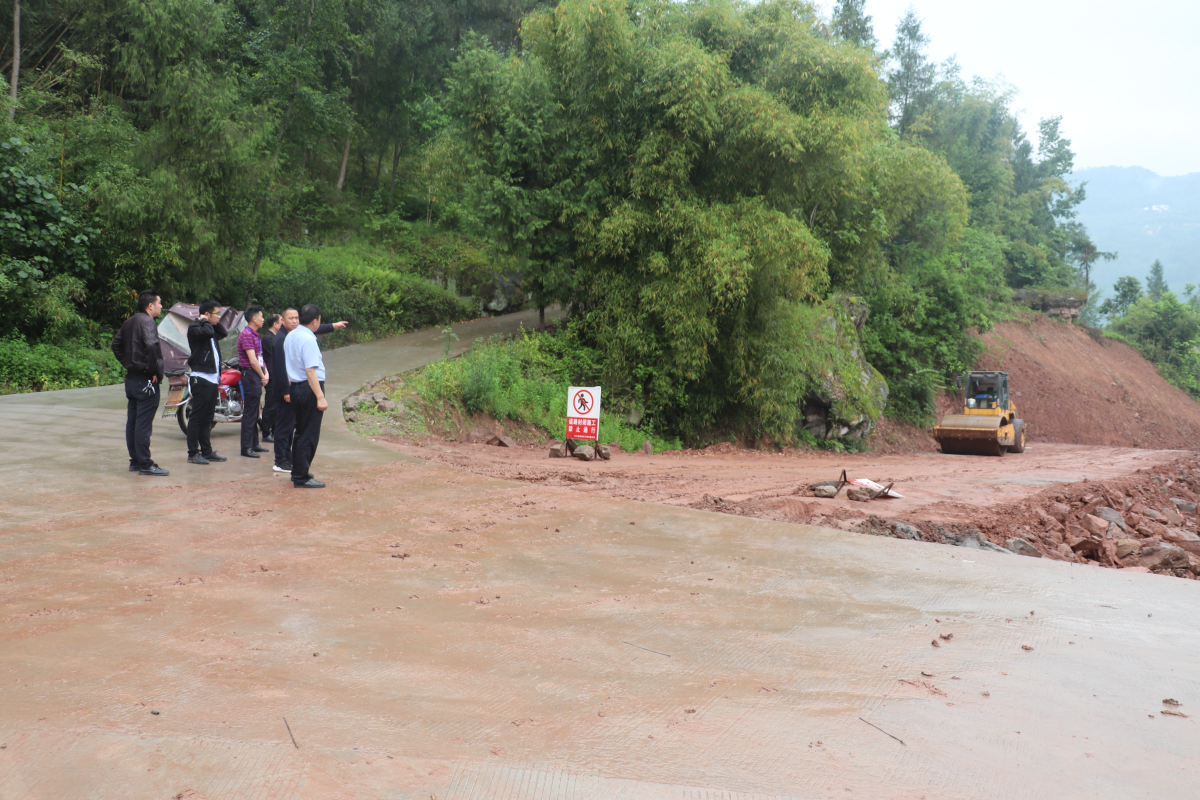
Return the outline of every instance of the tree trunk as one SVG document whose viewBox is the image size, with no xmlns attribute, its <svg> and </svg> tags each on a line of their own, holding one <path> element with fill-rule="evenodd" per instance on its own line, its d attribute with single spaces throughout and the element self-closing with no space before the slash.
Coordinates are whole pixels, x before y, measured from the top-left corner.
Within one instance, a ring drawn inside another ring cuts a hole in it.
<svg viewBox="0 0 1200 800">
<path fill-rule="evenodd" d="M 13 7 L 13 41 L 14 51 L 10 82 L 10 97 L 11 103 L 9 113 L 10 122 L 14 120 L 17 103 L 21 52 L 20 31 L 20 15 L 21 9 L 20 0 L 14 0 Z"/>
<path fill-rule="evenodd" d="M 380 180 L 379 182 L 384 153 L 382 148 L 379 149 L 373 184 L 372 197 L 378 192 Z"/>
<path fill-rule="evenodd" d="M 393 144 L 392 170 L 390 177 L 390 182 L 388 206 L 388 212 L 390 213 L 394 206 L 395 183 L 398 166 L 398 162 L 400 155 L 399 141 Z"/>
<path fill-rule="evenodd" d="M 345 142 L 344 149 L 338 180 L 336 186 L 336 191 L 340 193 L 343 189 L 345 183 L 347 171 L 348 161 L 351 145 L 351 136 L 347 135 Z"/>
<path fill-rule="evenodd" d="M 545 306 L 540 304 L 538 308 L 539 312 L 539 329 L 545 330 Z"/>
</svg>

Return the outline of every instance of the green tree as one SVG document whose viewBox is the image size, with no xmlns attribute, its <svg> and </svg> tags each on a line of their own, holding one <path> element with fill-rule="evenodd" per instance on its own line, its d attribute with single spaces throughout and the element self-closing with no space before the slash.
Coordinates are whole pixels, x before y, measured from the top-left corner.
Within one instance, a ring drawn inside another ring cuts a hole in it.
<svg viewBox="0 0 1200 800">
<path fill-rule="evenodd" d="M 831 25 L 833 32 L 843 40 L 874 52 L 878 42 L 874 34 L 872 18 L 865 13 L 866 0 L 837 0 L 833 10 Z"/>
<path fill-rule="evenodd" d="M 1143 296 L 1140 281 L 1134 277 L 1126 276 L 1118 279 L 1113 287 L 1114 296 L 1104 300 L 1099 309 L 1100 313 L 1111 319 L 1118 318 L 1124 316 L 1130 308 Z"/>
<path fill-rule="evenodd" d="M 889 93 L 892 99 L 891 118 L 896 129 L 902 136 L 908 131 L 931 97 L 936 76 L 936 65 L 929 61 L 925 51 L 931 39 L 921 30 L 921 21 L 910 7 L 898 25 L 892 47 L 885 55 L 892 66 L 887 75 Z"/>
<path fill-rule="evenodd" d="M 1155 259 L 1151 266 L 1146 279 L 1146 294 L 1153 302 L 1158 302 L 1169 289 L 1164 278 L 1164 269 L 1160 259 Z"/>
<path fill-rule="evenodd" d="M 869 52 L 827 39 L 808 6 L 778 0 L 748 7 L 719 4 L 629 6 L 626 2 L 569 0 L 554 10 L 525 18 L 523 52 L 503 57 L 479 41 L 462 55 L 451 82 L 451 106 L 468 149 L 471 201 L 479 218 L 554 296 L 573 305 L 573 333 L 605 354 L 610 386 L 643 399 L 660 423 L 695 437 L 719 423 L 738 420 L 749 429 L 787 436 L 806 388 L 796 368 L 804 334 L 795 308 L 817 302 L 829 287 L 831 255 L 847 281 L 882 267 L 879 247 L 892 232 L 904 229 L 912 241 L 939 248 L 961 231 L 966 216 L 962 186 L 935 156 L 896 141 L 887 131 L 885 99 Z"/>
<path fill-rule="evenodd" d="M 1132 345 L 1157 368 L 1166 379 L 1200 400 L 1200 312 L 1193 303 L 1184 303 L 1172 292 L 1164 290 L 1157 302 L 1147 295 L 1135 302 L 1124 316 L 1114 321 L 1109 331 Z"/>
</svg>

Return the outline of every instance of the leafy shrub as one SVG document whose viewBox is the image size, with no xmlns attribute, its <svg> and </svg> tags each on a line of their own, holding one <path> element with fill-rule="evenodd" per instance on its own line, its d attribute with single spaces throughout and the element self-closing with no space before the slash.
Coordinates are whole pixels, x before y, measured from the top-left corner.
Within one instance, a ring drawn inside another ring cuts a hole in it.
<svg viewBox="0 0 1200 800">
<path fill-rule="evenodd" d="M 1144 296 L 1134 302 L 1123 316 L 1113 322 L 1106 334 L 1132 346 L 1154 365 L 1167 381 L 1200 400 L 1200 298 L 1189 294 L 1187 303 L 1181 302 L 1174 293 L 1165 290 L 1158 301 Z"/>
<path fill-rule="evenodd" d="M 306 303 L 315 303 L 321 307 L 323 319 L 330 321 L 345 319 L 353 324 L 352 331 L 356 338 L 385 336 L 393 333 L 473 318 L 477 314 L 471 303 L 417 275 L 397 271 L 346 252 L 310 251 L 291 249 L 280 262 L 264 262 L 255 294 L 259 303 L 271 313 L 289 306 L 297 308 Z"/>
<path fill-rule="evenodd" d="M 433 405 L 452 403 L 471 413 L 487 413 L 498 419 L 510 419 L 534 424 L 556 438 L 565 434 L 567 390 L 570 385 L 590 385 L 597 377 L 600 370 L 594 353 L 573 343 L 568 337 L 523 332 L 514 338 L 482 341 L 461 357 L 433 362 L 415 374 L 410 383 L 423 399 Z M 681 448 L 680 441 L 656 435 L 651 428 L 629 426 L 613 403 L 602 408 L 599 435 L 602 443 L 619 442 L 624 450 L 633 450 L 649 439 L 655 451 Z"/>
<path fill-rule="evenodd" d="M 27 391 L 41 391 L 87 387 L 117 383 L 123 380 L 124 371 L 110 351 L 98 349 L 72 348 L 45 343 L 30 344 L 22 339 L 10 338 L 0 340 L 0 393 Z"/>
</svg>

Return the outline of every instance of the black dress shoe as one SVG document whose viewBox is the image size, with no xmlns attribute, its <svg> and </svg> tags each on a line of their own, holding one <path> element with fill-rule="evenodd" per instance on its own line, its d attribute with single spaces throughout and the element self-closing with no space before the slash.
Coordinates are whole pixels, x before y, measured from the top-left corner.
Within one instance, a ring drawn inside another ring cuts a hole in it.
<svg viewBox="0 0 1200 800">
<path fill-rule="evenodd" d="M 149 468 L 143 469 L 139 469 L 139 475 L 164 477 L 169 475 L 169 471 L 160 467 L 156 464 L 152 464 Z"/>
<path fill-rule="evenodd" d="M 256 459 L 260 458 L 259 454 L 253 450 L 242 450 L 240 455 L 244 457 L 254 458 Z"/>
<path fill-rule="evenodd" d="M 305 488 L 312 489 L 325 488 L 326 484 L 311 478 L 303 482 L 294 482 L 294 488 Z"/>
<path fill-rule="evenodd" d="M 219 455 L 214 451 L 214 452 L 203 454 L 204 458 L 211 462 L 223 462 L 227 461 L 227 458 Z"/>
<path fill-rule="evenodd" d="M 129 472 L 139 472 L 141 468 L 138 465 L 131 462 L 129 466 Z"/>
<path fill-rule="evenodd" d="M 252 448 L 254 452 L 260 453 L 269 452 L 269 449 L 261 446 L 262 445 L 256 445 Z"/>
<path fill-rule="evenodd" d="M 198 453 L 193 455 L 189 455 L 187 461 L 193 464 L 206 465 L 210 463 L 209 459 Z"/>
<path fill-rule="evenodd" d="M 271 443 L 275 442 L 272 434 L 267 434 L 261 438 L 263 442 Z"/>
</svg>

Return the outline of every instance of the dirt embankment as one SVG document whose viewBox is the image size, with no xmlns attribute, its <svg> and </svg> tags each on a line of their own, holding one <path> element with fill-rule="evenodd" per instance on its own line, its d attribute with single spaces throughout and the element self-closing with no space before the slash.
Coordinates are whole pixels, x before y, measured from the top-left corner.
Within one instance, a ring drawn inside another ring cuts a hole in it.
<svg viewBox="0 0 1200 800">
<path fill-rule="evenodd" d="M 1200 404 L 1164 380 L 1150 363 L 1128 345 L 1099 337 L 1093 338 L 1085 329 L 1036 314 L 1031 322 L 1005 322 L 981 338 L 987 347 L 976 368 L 1007 371 L 1020 416 L 1026 421 L 1030 441 L 1166 449 L 1200 449 Z M 938 416 L 950 410 L 951 398 L 945 398 Z"/>
</svg>

